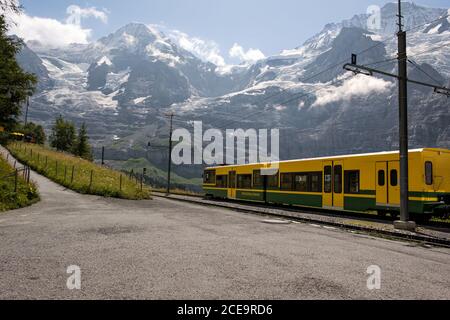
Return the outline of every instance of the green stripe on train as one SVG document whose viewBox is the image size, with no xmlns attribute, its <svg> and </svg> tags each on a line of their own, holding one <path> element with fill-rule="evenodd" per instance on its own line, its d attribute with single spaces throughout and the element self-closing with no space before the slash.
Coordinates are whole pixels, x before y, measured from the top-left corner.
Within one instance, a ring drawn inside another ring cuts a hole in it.
<svg viewBox="0 0 450 320">
<path fill-rule="evenodd" d="M 312 194 L 294 194 L 284 193 L 268 192 L 267 195 L 267 201 L 269 202 L 285 204 L 300 205 L 315 207 L 322 207 L 322 195 Z"/>
<path fill-rule="evenodd" d="M 206 195 L 207 194 L 208 194 L 218 198 L 227 198 L 228 194 L 227 189 L 212 189 L 204 187 L 203 189 Z"/>
<path fill-rule="evenodd" d="M 344 210 L 357 211 L 364 211 L 372 208 L 372 209 L 376 207 L 376 202 L 375 198 L 351 197 L 353 196 L 344 196 Z"/>
<path fill-rule="evenodd" d="M 238 199 L 254 201 L 264 201 L 264 193 L 262 192 L 255 192 L 250 190 L 248 191 L 244 191 L 238 190 L 236 193 L 236 198 Z"/>
</svg>

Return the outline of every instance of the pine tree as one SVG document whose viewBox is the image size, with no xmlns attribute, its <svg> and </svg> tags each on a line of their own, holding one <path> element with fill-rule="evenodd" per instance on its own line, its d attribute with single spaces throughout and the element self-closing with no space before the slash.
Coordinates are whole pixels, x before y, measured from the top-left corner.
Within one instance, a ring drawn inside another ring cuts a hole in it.
<svg viewBox="0 0 450 320">
<path fill-rule="evenodd" d="M 72 122 L 66 121 L 60 115 L 55 121 L 50 138 L 50 142 L 51 146 L 59 151 L 71 152 L 73 150 L 76 140 L 76 133 L 74 124 Z"/>
<path fill-rule="evenodd" d="M 34 92 L 37 81 L 36 77 L 32 74 L 24 72 L 17 63 L 16 58 L 16 54 L 21 50 L 21 42 L 11 37 L 7 36 L 8 27 L 5 21 L 5 17 L 0 14 L 0 126 L 3 126 L 7 129 L 11 129 L 17 122 L 17 118 L 21 113 L 21 105 L 26 101 L 27 97 Z M 0 1 L 0 9 L 8 3 L 4 1 Z"/>
<path fill-rule="evenodd" d="M 89 139 L 87 133 L 87 129 L 85 123 L 83 122 L 79 130 L 77 139 L 75 144 L 74 147 L 73 153 L 78 156 L 88 160 L 92 160 L 91 146 L 90 145 L 88 141 Z"/>
</svg>

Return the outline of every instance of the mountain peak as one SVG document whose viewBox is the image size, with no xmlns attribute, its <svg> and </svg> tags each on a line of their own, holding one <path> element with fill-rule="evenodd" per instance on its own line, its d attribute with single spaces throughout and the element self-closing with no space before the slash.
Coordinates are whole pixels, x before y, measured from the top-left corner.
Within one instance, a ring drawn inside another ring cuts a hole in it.
<svg viewBox="0 0 450 320">
<path fill-rule="evenodd" d="M 156 40 L 161 35 L 156 31 L 151 29 L 146 25 L 142 23 L 133 22 L 128 24 L 117 30 L 114 34 L 117 36 L 122 36 L 125 34 L 132 37 L 143 40 L 147 40 L 152 41 Z"/>
</svg>

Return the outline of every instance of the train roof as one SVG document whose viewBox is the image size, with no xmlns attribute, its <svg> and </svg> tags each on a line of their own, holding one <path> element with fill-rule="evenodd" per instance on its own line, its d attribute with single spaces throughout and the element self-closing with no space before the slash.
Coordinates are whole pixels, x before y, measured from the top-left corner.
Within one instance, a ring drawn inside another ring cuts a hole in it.
<svg viewBox="0 0 450 320">
<path fill-rule="evenodd" d="M 330 156 L 311 158 L 296 159 L 290 160 L 284 160 L 278 162 L 280 163 L 285 163 L 305 161 L 320 160 L 335 159 L 350 158 L 359 157 L 374 156 L 387 155 L 398 154 L 400 151 L 385 151 L 381 152 L 367 153 L 360 154 L 340 155 L 334 156 Z M 420 148 L 418 149 L 410 149 L 408 153 L 420 153 L 426 151 L 437 151 L 441 152 L 450 153 L 450 150 L 446 149 L 434 148 Z M 206 167 L 205 169 L 212 169 L 232 167 L 239 166 L 250 166 L 258 164 L 265 164 L 263 163 L 251 163 L 247 164 L 242 164 L 215 166 Z"/>
</svg>

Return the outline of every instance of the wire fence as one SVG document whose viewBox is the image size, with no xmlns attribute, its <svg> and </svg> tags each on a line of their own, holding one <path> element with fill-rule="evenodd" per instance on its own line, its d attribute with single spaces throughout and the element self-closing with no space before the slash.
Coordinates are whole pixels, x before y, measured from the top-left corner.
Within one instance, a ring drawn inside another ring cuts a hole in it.
<svg viewBox="0 0 450 320">
<path fill-rule="evenodd" d="M 61 184 L 68 187 L 78 187 L 74 189 L 81 189 L 89 193 L 94 190 L 100 190 L 114 192 L 120 192 L 125 191 L 125 188 L 144 191 L 145 185 L 145 174 L 134 173 L 133 170 L 129 172 L 119 172 L 105 165 L 96 165 L 78 158 L 72 160 L 63 159 L 64 156 L 71 156 L 68 154 L 61 153 L 60 158 L 47 155 L 48 151 L 40 152 L 36 147 L 20 143 L 11 143 L 10 148 L 22 161 L 27 162 L 28 171 L 31 169 L 43 174 Z"/>
<path fill-rule="evenodd" d="M 14 179 L 14 187 L 13 191 L 16 193 L 18 190 L 19 177 L 20 177 L 25 181 L 27 185 L 30 185 L 30 176 L 31 170 L 29 166 L 24 166 L 17 168 L 16 169 L 17 161 L 15 161 L 14 164 L 14 170 L 13 172 L 3 176 L 0 176 L 0 181 L 6 181 L 9 179 Z M 6 160 L 8 161 L 9 157 L 8 153 L 7 156 Z"/>
</svg>

